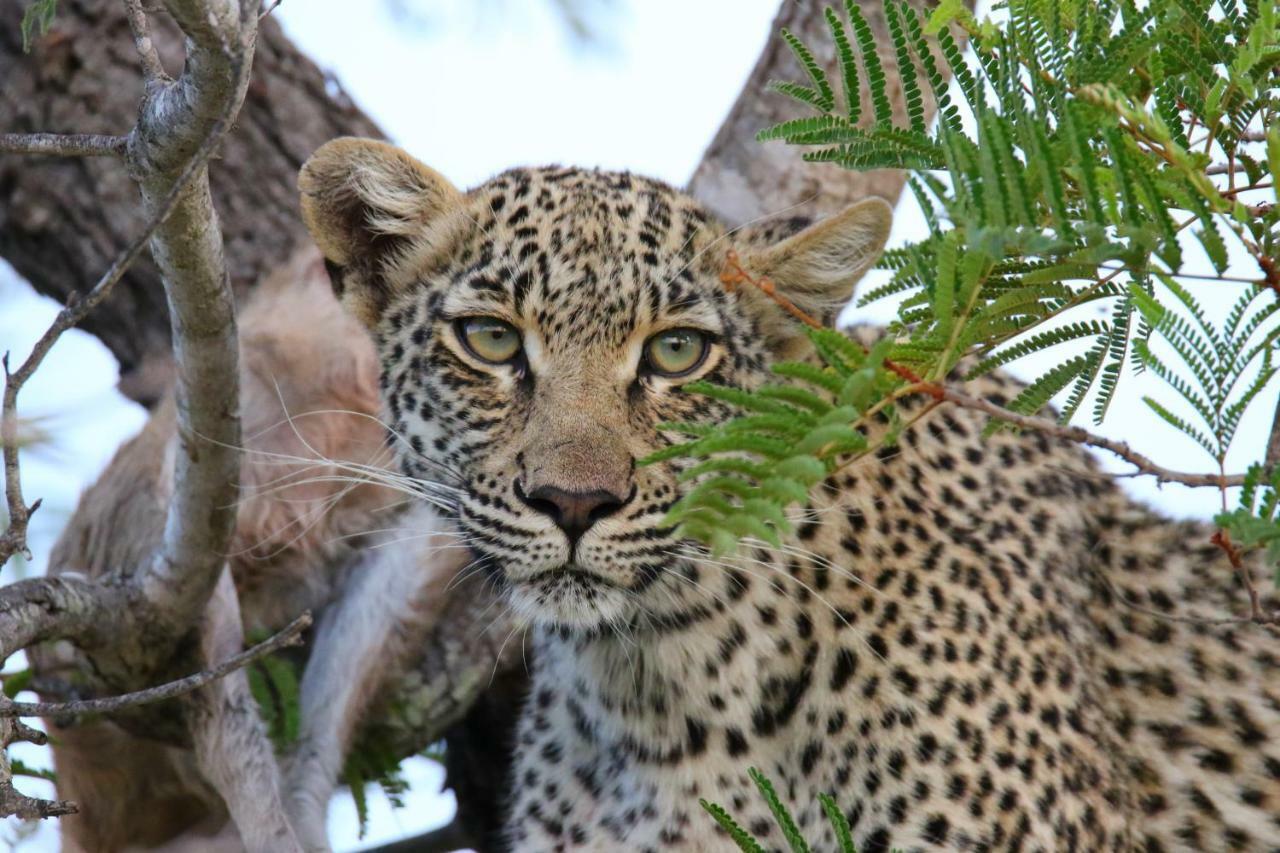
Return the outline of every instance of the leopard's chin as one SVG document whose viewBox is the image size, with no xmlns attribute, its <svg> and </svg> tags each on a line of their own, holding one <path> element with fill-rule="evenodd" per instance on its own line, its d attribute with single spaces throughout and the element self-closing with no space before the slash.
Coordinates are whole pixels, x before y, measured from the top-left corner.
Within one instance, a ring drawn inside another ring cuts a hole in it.
<svg viewBox="0 0 1280 853">
<path fill-rule="evenodd" d="M 508 601 L 516 614 L 541 627 L 575 631 L 598 631 L 611 624 L 618 624 L 629 619 L 633 605 L 628 592 L 617 584 L 590 571 L 571 564 L 510 584 L 507 588 Z"/>
</svg>

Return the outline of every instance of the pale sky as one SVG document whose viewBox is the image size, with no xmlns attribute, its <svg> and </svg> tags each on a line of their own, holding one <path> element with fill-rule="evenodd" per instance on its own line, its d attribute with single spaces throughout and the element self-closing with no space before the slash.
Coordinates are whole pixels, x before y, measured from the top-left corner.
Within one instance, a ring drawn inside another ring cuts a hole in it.
<svg viewBox="0 0 1280 853">
<path fill-rule="evenodd" d="M 604 41 L 585 47 L 573 43 L 546 2 L 524 0 L 460 0 L 416 5 L 440 9 L 427 21 L 406 21 L 381 3 L 344 0 L 287 0 L 274 13 L 305 52 L 327 69 L 396 142 L 464 187 L 511 166 L 554 162 L 628 169 L 682 184 L 687 180 L 768 37 L 776 0 L 614 0 L 596 17 Z M 87 334 L 66 334 L 22 398 L 24 414 L 38 416 L 56 441 L 23 459 L 26 494 L 47 499 L 33 529 L 37 570 L 81 489 L 98 473 L 117 445 L 140 427 L 144 413 L 114 392 L 115 364 L 103 347 Z M 437 795 L 442 779 L 436 764 L 417 758 L 405 767 L 414 787 L 407 809 L 393 811 L 375 795 L 369 834 L 359 841 L 350 796 L 341 791 L 335 799 L 329 827 L 337 850 L 350 850 L 438 825 L 448 819 L 453 801 Z M 1139 399 L 1144 393 L 1170 397 L 1149 378 L 1126 385 L 1101 433 L 1134 441 L 1163 465 L 1209 471 L 1207 459 L 1190 442 L 1149 414 Z M 22 356 L 56 311 L 0 263 L 0 347 Z M 1207 517 L 1217 509 L 1217 493 L 1155 484 L 1146 478 L 1121 480 L 1126 489 L 1172 514 Z M 1238 471 L 1261 454 L 1276 394 L 1272 387 L 1247 418 L 1228 467 Z M 923 232 L 923 221 L 911 203 L 901 205 L 891 244 Z M 1234 286 L 1217 284 L 1201 292 L 1218 316 L 1236 295 Z M 45 824 L 18 850 L 56 850 L 53 824 Z M 885 320 L 891 305 L 849 312 L 845 319 Z M 1054 350 L 1030 367 L 1035 374 L 1073 354 Z M 44 752 L 30 748 L 20 755 L 33 764 L 48 764 Z M 1109 470 L 1127 470 L 1108 456 L 1103 459 Z M 46 786 L 26 785 L 35 794 Z"/>
</svg>

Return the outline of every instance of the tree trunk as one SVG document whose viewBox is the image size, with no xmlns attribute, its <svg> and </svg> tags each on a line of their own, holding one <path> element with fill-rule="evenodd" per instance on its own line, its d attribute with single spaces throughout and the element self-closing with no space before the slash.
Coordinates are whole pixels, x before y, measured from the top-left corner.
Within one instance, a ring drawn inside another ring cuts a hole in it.
<svg viewBox="0 0 1280 853">
<path fill-rule="evenodd" d="M 785 28 L 794 34 L 810 49 L 836 89 L 840 75 L 834 44 L 823 13 L 826 0 L 798 0 L 783 3 L 770 29 L 769 40 L 736 101 L 689 182 L 688 191 L 723 220 L 734 225 L 782 212 L 820 217 L 828 215 L 861 198 L 877 195 L 893 203 L 901 192 L 906 177 L 901 170 L 851 171 L 833 163 L 804 163 L 799 148 L 779 142 L 757 143 L 757 132 L 781 122 L 813 114 L 811 110 L 787 96 L 768 92 L 769 81 L 792 81 L 808 84 L 807 76 L 784 41 L 775 35 Z M 905 127 L 907 114 L 882 4 L 862 1 L 860 8 L 875 36 L 878 57 L 885 68 L 887 91 L 894 109 L 895 124 Z M 860 95 L 864 109 L 861 127 L 872 124 L 869 91 L 864 81 Z M 925 114 L 931 117 L 936 105 L 926 91 Z M 921 10 L 925 4 L 913 0 L 912 5 Z"/>
<path fill-rule="evenodd" d="M 221 216 L 229 274 L 237 293 L 242 295 L 291 255 L 306 236 L 298 212 L 295 178 L 301 163 L 322 143 L 342 134 L 381 137 L 382 133 L 315 64 L 301 54 L 270 17 L 262 21 L 250 86 L 239 118 L 210 167 L 215 208 Z M 61 0 L 50 32 L 35 41 L 30 54 L 23 54 L 18 24 L 30 0 L 0 0 L 0 130 L 11 132 L 55 131 L 124 134 L 135 124 L 143 85 L 138 60 L 121 0 Z M 145 223 L 145 213 L 122 160 L 112 158 L 3 157 L 0 163 L 0 254 L 39 292 L 61 301 L 87 289 Z M 149 256 L 132 265 L 111 296 L 81 325 L 104 342 L 120 363 L 122 391 L 134 399 L 151 404 L 165 391 L 170 376 L 169 325 L 159 273 Z M 164 65 L 172 75 L 181 70 L 181 41 L 177 28 L 167 16 L 156 13 L 154 34 Z"/>
</svg>

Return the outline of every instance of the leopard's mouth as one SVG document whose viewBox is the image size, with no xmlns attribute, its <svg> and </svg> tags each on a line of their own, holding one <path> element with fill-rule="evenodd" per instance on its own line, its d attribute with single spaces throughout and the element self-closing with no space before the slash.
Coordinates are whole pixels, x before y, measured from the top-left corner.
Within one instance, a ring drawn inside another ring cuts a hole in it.
<svg viewBox="0 0 1280 853">
<path fill-rule="evenodd" d="M 565 589 L 576 585 L 586 587 L 609 587 L 621 589 L 619 584 L 599 574 L 575 564 L 567 564 L 560 567 L 542 572 L 534 576 L 522 579 L 518 582 L 547 590 L 555 588 Z"/>
</svg>

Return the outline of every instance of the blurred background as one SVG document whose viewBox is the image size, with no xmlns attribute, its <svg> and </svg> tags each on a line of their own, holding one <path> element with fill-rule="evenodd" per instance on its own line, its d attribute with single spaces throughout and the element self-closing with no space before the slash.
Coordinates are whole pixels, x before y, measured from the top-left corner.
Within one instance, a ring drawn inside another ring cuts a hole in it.
<svg viewBox="0 0 1280 853">
<path fill-rule="evenodd" d="M 464 188 L 513 165 L 555 163 L 634 170 L 680 185 L 686 182 L 766 42 L 778 0 L 386 0 L 356 4 L 341 0 L 285 0 L 272 12 L 296 43 L 399 144 Z M 116 364 L 104 347 L 86 333 L 65 334 L 22 397 L 22 414 L 33 425 L 23 463 L 24 492 L 45 501 L 32 526 L 33 563 L 6 566 L 3 582 L 43 570 L 43 560 L 82 490 L 98 474 L 118 445 L 142 425 L 145 412 L 115 392 Z M 371 788 L 369 821 L 362 839 L 351 797 L 344 789 L 334 799 L 329 826 L 336 850 L 356 850 L 445 824 L 452 815 L 452 797 L 439 791 L 444 773 L 426 757 L 412 759 L 404 766 L 411 789 L 398 809 Z M 1158 462 L 1180 469 L 1211 470 L 1211 463 L 1193 444 L 1149 414 L 1139 397 L 1158 389 L 1151 380 L 1128 377 L 1102 433 L 1133 441 Z M 58 310 L 0 262 L 0 348 L 21 359 Z M 1217 492 L 1158 485 L 1148 479 L 1121 480 L 1130 491 L 1172 515 L 1208 517 L 1221 506 Z M 1241 470 L 1262 453 L 1277 393 L 1274 387 L 1251 409 L 1227 469 Z M 0 844 L 24 851 L 57 850 L 56 824 L 22 825 L 11 821 L 0 828 Z M 900 207 L 891 243 L 924 233 L 923 221 L 908 193 Z M 845 321 L 882 321 L 893 313 L 891 303 L 846 312 Z M 13 752 L 33 767 L 48 767 L 45 752 L 25 744 Z M 1225 310 L 1237 293 L 1221 283 L 1209 303 Z M 47 783 L 22 779 L 29 793 L 51 796 Z M 1014 372 L 1043 373 L 1046 356 Z M 874 272 L 863 288 L 884 279 Z M 1109 470 L 1125 469 L 1106 457 Z M 1191 242 L 1188 258 L 1201 251 Z"/>
</svg>

